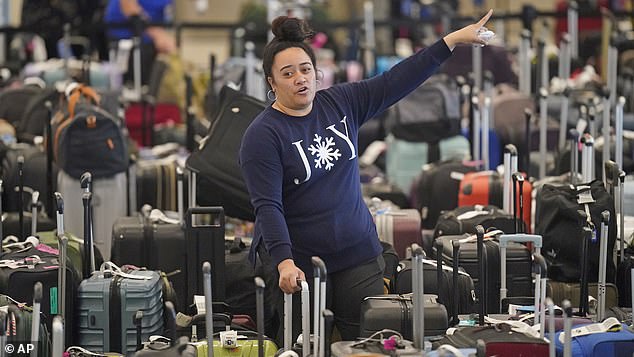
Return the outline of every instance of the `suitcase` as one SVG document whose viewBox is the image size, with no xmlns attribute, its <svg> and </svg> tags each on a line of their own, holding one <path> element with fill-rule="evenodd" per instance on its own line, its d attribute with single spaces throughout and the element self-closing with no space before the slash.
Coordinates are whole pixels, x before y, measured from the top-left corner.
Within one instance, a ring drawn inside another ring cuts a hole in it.
<svg viewBox="0 0 634 357">
<path fill-rule="evenodd" d="M 467 139 L 460 135 L 450 137 L 443 139 L 436 143 L 418 142 L 411 142 L 396 138 L 390 134 L 386 138 L 387 149 L 386 156 L 386 173 L 388 180 L 396 185 L 405 192 L 409 192 L 412 182 L 420 172 L 422 168 L 425 164 L 441 160 L 445 161 L 451 159 L 464 160 L 469 158 L 469 144 Z"/>
<path fill-rule="evenodd" d="M 486 229 L 495 228 L 504 232 L 516 232 L 516 222 L 512 215 L 495 206 L 485 206 L 477 205 L 475 206 L 467 206 L 459 207 L 451 211 L 443 212 L 437 222 L 434 232 L 434 237 L 453 235 L 458 235 L 468 233 L 474 234 L 476 225 L 481 225 Z"/>
<path fill-rule="evenodd" d="M 159 272 L 148 270 L 136 270 L 126 271 L 107 261 L 95 272 L 89 278 L 82 281 L 77 294 L 77 318 L 76 322 L 78 331 L 77 344 L 91 350 L 100 352 L 109 351 L 120 351 L 126 354 L 134 352 L 136 348 L 136 328 L 133 323 L 133 316 L 139 308 L 144 311 L 142 323 L 142 335 L 146 339 L 153 335 L 160 335 L 163 331 L 163 299 L 161 278 Z"/>
<path fill-rule="evenodd" d="M 509 295 L 522 296 L 530 296 L 532 289 L 531 277 L 532 267 L 532 258 L 529 250 L 523 245 L 515 243 L 510 243 L 507 248 L 507 276 L 506 285 L 511 288 Z M 443 262 L 449 265 L 453 265 L 453 251 L 452 240 L 460 240 L 460 266 L 472 277 L 477 292 L 479 291 L 481 282 L 480 263 L 477 253 L 477 243 L 472 237 L 468 238 L 461 236 L 445 236 L 436 238 L 443 244 L 441 253 Z M 486 311 L 490 313 L 498 313 L 500 309 L 500 297 L 499 293 L 501 285 L 501 269 L 500 244 L 494 239 L 487 239 L 484 243 L 487 264 L 485 274 L 485 283 L 486 289 L 489 293 L 489 299 L 486 306 Z M 437 257 L 438 251 L 434 251 Z"/>
<path fill-rule="evenodd" d="M 424 270 L 425 292 L 428 294 L 434 294 L 438 296 L 438 301 L 444 305 L 447 310 L 448 315 L 452 317 L 458 314 L 469 314 L 475 311 L 475 290 L 473 281 L 469 275 L 462 269 L 455 270 L 456 276 L 454 278 L 454 268 L 443 265 L 441 261 L 439 266 L 438 261 L 423 260 Z M 400 295 L 412 293 L 412 264 L 411 259 L 401 261 L 397 269 L 397 274 L 391 289 L 391 293 Z M 458 266 L 458 261 L 454 259 L 454 266 Z M 453 282 L 455 278 L 458 282 Z"/>
<path fill-rule="evenodd" d="M 411 340 L 413 337 L 412 324 L 413 308 L 411 296 L 390 294 L 382 296 L 371 296 L 366 298 L 361 306 L 361 337 L 367 337 L 383 329 L 388 329 L 399 331 L 403 336 L 403 338 Z M 449 317 L 446 307 L 438 302 L 436 295 L 425 295 L 425 324 L 427 326 L 424 334 L 434 336 L 444 334 L 448 326 Z"/>
<path fill-rule="evenodd" d="M 33 296 L 33 290 L 26 287 L 32 287 L 37 282 L 41 282 L 43 291 L 41 306 L 41 310 L 46 319 L 47 328 L 51 331 L 53 316 L 59 314 L 68 322 L 69 327 L 66 331 L 65 338 L 66 343 L 70 343 L 74 335 L 71 321 L 75 319 L 75 300 L 79 276 L 79 272 L 70 264 L 66 251 L 66 243 L 68 239 L 65 235 L 58 235 L 58 239 L 62 242 L 59 251 L 47 246 L 39 244 L 38 239 L 27 239 L 18 250 L 6 252 L 1 255 L 2 263 L 0 267 L 0 294 L 7 294 L 16 301 L 30 301 Z M 58 210 L 57 214 L 58 230 L 63 232 L 63 199 L 58 193 L 56 198 Z"/>
<path fill-rule="evenodd" d="M 612 197 L 607 191 L 602 181 L 591 179 L 594 169 L 592 163 L 592 143 L 592 138 L 587 135 L 584 139 L 584 158 L 583 183 L 576 186 L 564 186 L 544 185 L 538 193 L 536 200 L 535 233 L 543 236 L 543 249 L 547 252 L 546 257 L 549 264 L 549 278 L 556 281 L 569 282 L 577 282 L 580 278 L 580 254 L 584 240 L 578 238 L 583 236 L 585 229 L 596 230 L 593 234 L 596 238 L 600 236 L 601 232 L 600 228 L 601 214 L 604 210 L 608 210 L 611 217 L 615 217 L 614 201 Z M 609 228 L 606 267 L 607 282 L 614 282 L 616 267 L 613 261 L 613 252 L 616 239 L 616 220 L 610 219 Z M 598 239 L 592 239 L 592 243 L 588 245 L 588 269 L 590 282 L 596 282 L 599 271 L 599 248 Z M 585 197 L 593 199 L 585 204 L 580 204 L 579 200 Z M 582 218 L 579 212 L 590 212 L 590 217 Z"/>
<path fill-rule="evenodd" d="M 425 319 L 424 324 L 426 328 L 424 333 L 428 335 L 442 335 L 448 327 L 449 319 L 446 307 L 437 301 L 438 295 L 424 295 L 415 289 L 416 298 L 412 295 L 395 295 L 371 296 L 364 299 L 361 306 L 360 333 L 361 337 L 368 337 L 381 330 L 388 329 L 400 332 L 405 339 L 413 340 L 414 336 L 413 317 L 417 312 L 414 307 L 414 299 L 422 299 L 424 303 Z M 419 286 L 419 276 L 424 274 L 424 265 L 421 257 L 415 256 L 411 258 L 416 260 L 414 269 L 420 269 L 415 274 L 411 274 L 412 286 L 423 291 L 423 286 Z M 423 251 L 416 244 L 413 250 Z M 422 279 L 424 284 L 424 275 Z"/>
<path fill-rule="evenodd" d="M 93 231 L 94 243 L 101 253 L 105 261 L 110 261 L 112 236 L 112 228 L 117 218 L 127 216 L 128 197 L 127 192 L 127 180 L 125 171 L 108 178 L 93 178 L 91 183 L 92 201 Z M 67 232 L 77 236 L 83 236 L 83 215 L 82 198 L 83 190 L 80 180 L 75 179 L 61 170 L 57 177 L 58 189 L 65 198 L 66 222 Z"/>
<path fill-rule="evenodd" d="M 0 351 L 6 352 L 7 343 L 19 348 L 33 348 L 31 352 L 31 356 L 40 357 L 49 357 L 51 349 L 51 341 L 48 329 L 45 322 L 41 318 L 41 305 L 43 292 L 41 283 L 36 283 L 32 292 L 33 300 L 33 304 L 31 308 L 23 304 L 16 304 L 14 300 L 10 297 L 5 295 L 0 295 L 0 337 Z M 26 342 L 31 343 L 31 346 L 25 345 Z"/>
<path fill-rule="evenodd" d="M 413 201 L 412 206 L 418 209 L 421 214 L 423 228 L 428 229 L 434 228 L 442 211 L 447 211 L 452 210 L 458 207 L 458 194 L 461 181 L 466 173 L 476 171 L 476 166 L 472 163 L 468 163 L 457 161 L 447 161 L 434 164 L 425 165 L 416 180 L 411 194 Z"/>
<path fill-rule="evenodd" d="M 400 258 L 405 258 L 405 250 L 412 244 L 422 244 L 422 235 L 420 215 L 418 211 L 414 209 L 406 209 L 404 210 L 391 210 L 384 213 L 377 214 L 374 216 L 377 232 L 380 240 L 392 245 Z"/>
<path fill-rule="evenodd" d="M 258 328 L 257 339 L 249 338 L 247 339 L 239 338 L 232 344 L 223 343 L 218 339 L 213 338 L 213 332 L 212 289 L 212 265 L 208 262 L 203 263 L 203 274 L 205 302 L 205 317 L 206 339 L 192 344 L 196 347 L 197 356 L 207 356 L 211 354 L 208 348 L 213 347 L 213 355 L 220 356 L 237 357 L 244 356 L 253 357 L 260 356 L 271 357 L 276 355 L 278 348 L 274 342 L 263 335 L 264 325 L 264 283 L 261 278 L 255 277 L 257 308 L 257 320 Z M 137 354 L 138 357 L 145 356 Z M 210 346 L 210 341 L 214 345 Z"/>
<path fill-rule="evenodd" d="M 413 245 L 412 250 L 412 260 L 414 267 L 412 277 L 412 283 L 415 293 L 408 299 L 404 299 L 403 296 L 388 295 L 382 296 L 386 299 L 382 301 L 380 296 L 367 298 L 362 304 L 361 325 L 361 335 L 367 337 L 357 341 L 340 341 L 331 345 L 331 351 L 333 355 L 338 357 L 352 355 L 356 353 L 364 354 L 371 353 L 386 353 L 384 341 L 388 340 L 382 338 L 393 335 L 388 339 L 400 345 L 399 352 L 420 354 L 424 347 L 425 329 L 431 330 L 440 329 L 440 324 L 447 326 L 447 318 L 446 311 L 442 305 L 435 303 L 435 296 L 431 295 L 425 296 L 423 290 L 424 285 L 423 260 L 424 252 L 419 246 Z M 365 309 L 368 303 L 379 302 L 384 301 L 383 306 L 389 309 Z M 373 318 L 367 322 L 375 325 L 372 332 L 366 328 L 366 312 Z M 413 338 L 406 340 L 403 334 L 409 332 Z M 431 328 L 425 324 L 425 320 L 431 323 L 435 321 Z M 431 307 L 431 313 L 426 308 Z M 444 316 L 440 316 L 444 310 Z M 379 340 L 375 339 L 379 335 Z"/>
<path fill-rule="evenodd" d="M 485 319 L 486 312 L 484 308 L 487 302 L 492 300 L 487 295 L 492 291 L 481 285 L 478 290 L 480 300 L 477 326 L 464 327 L 449 331 L 443 338 L 432 343 L 432 348 L 437 348 L 442 345 L 447 344 L 460 348 L 475 347 L 480 339 L 484 342 L 487 356 L 549 356 L 549 345 L 545 339 L 525 324 L 527 331 L 519 331 L 512 326 L 516 326 L 515 322 Z M 479 269 L 483 271 L 490 267 L 489 256 L 485 252 L 484 227 L 477 226 L 477 244 L 481 247 L 478 251 Z M 540 266 L 545 267 L 545 261 L 539 254 L 535 254 L 535 262 L 541 262 Z M 536 291 L 535 298 L 537 306 L 541 306 L 540 296 Z M 536 280 L 536 286 L 543 284 L 543 279 Z M 544 331 L 544 323 L 539 330 Z"/>
</svg>

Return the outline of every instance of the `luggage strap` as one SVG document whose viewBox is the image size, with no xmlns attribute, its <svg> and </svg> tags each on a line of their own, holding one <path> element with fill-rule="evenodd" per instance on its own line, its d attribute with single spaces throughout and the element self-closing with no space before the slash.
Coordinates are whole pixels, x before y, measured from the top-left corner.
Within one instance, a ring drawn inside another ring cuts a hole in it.
<svg viewBox="0 0 634 357">
<path fill-rule="evenodd" d="M 112 352 L 102 353 L 97 353 L 89 351 L 81 347 L 77 346 L 69 346 L 65 352 L 64 357 L 124 357 L 121 354 Z"/>
<path fill-rule="evenodd" d="M 485 233 L 484 238 L 484 240 L 494 240 L 496 236 L 500 235 L 505 233 L 501 230 L 496 230 L 498 229 Z M 458 240 L 461 244 L 468 243 L 476 242 L 477 240 L 477 236 L 475 235 L 471 235 L 467 237 L 459 240 Z"/>
<path fill-rule="evenodd" d="M 43 262 L 41 258 L 37 255 L 31 255 L 22 259 L 16 260 L 9 259 L 5 260 L 0 260 L 0 268 L 16 269 L 23 268 L 27 268 L 32 269 L 38 264 Z"/>
<path fill-rule="evenodd" d="M 115 275 L 120 276 L 124 278 L 139 280 L 149 280 L 152 278 L 149 276 L 142 276 L 126 273 L 118 266 L 112 262 L 108 261 L 109 262 L 104 262 L 101 266 L 99 271 L 102 273 L 109 272 L 114 276 Z"/>
</svg>

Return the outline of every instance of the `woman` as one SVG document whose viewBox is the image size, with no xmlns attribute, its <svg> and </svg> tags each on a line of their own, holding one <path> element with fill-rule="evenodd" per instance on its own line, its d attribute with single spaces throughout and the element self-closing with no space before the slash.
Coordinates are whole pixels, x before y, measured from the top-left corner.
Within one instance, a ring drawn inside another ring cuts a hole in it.
<svg viewBox="0 0 634 357">
<path fill-rule="evenodd" d="M 411 56 L 381 75 L 360 82 L 341 84 L 316 92 L 318 78 L 314 53 L 306 41 L 313 33 L 302 20 L 283 16 L 275 19 L 272 24 L 274 38 L 264 48 L 263 69 L 271 89 L 268 94 L 273 102 L 252 123 L 243 137 L 240 152 L 240 166 L 250 194 L 256 217 L 252 257 L 257 253 L 264 267 L 272 267 L 282 292 L 291 293 L 299 289 L 297 281 L 312 275 L 311 256 L 319 256 L 325 263 L 328 270 L 327 306 L 334 312 L 336 326 L 344 340 L 352 340 L 359 335 L 360 304 L 364 297 L 383 293 L 383 262 L 381 248 L 372 218 L 362 198 L 358 165 L 357 136 L 359 127 L 367 120 L 384 110 L 409 93 L 436 71 L 458 43 L 487 44 L 477 35 L 491 15 L 491 11 L 478 22 L 451 33 L 430 47 Z M 279 292 L 275 302 L 279 309 L 283 297 Z"/>
</svg>

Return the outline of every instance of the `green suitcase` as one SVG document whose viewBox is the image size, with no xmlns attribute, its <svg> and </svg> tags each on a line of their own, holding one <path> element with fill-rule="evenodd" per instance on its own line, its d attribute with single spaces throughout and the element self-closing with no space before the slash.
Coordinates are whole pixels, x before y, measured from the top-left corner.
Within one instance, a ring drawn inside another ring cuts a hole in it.
<svg viewBox="0 0 634 357">
<path fill-rule="evenodd" d="M 238 339 L 236 348 L 223 347 L 220 341 L 216 340 L 213 341 L 214 355 L 216 357 L 258 357 L 258 343 L 257 339 Z M 273 357 L 279 349 L 273 340 L 265 339 L 264 342 L 264 357 Z M 208 345 L 206 340 L 197 342 L 193 343 L 197 351 L 197 356 L 202 357 L 207 357 Z"/>
</svg>

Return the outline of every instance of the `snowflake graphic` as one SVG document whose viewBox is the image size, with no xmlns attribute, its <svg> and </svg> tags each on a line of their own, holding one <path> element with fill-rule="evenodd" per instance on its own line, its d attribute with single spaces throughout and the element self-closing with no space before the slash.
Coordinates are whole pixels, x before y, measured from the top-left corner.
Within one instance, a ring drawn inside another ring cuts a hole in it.
<svg viewBox="0 0 634 357">
<path fill-rule="evenodd" d="M 331 137 L 326 137 L 324 141 L 322 141 L 322 137 L 317 134 L 315 134 L 314 142 L 316 142 L 316 146 L 314 145 L 310 145 L 309 150 L 313 156 L 316 156 L 315 160 L 315 168 L 322 168 L 322 165 L 325 164 L 325 169 L 329 171 L 334 165 L 333 161 L 338 160 L 341 155 L 339 149 L 333 150 L 332 146 L 335 146 L 334 139 Z"/>
</svg>

